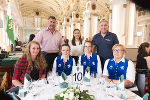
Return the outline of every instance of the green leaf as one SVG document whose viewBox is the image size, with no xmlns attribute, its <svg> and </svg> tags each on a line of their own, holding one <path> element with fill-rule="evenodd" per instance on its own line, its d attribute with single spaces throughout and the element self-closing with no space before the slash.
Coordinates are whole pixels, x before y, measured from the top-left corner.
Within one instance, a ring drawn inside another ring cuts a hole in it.
<svg viewBox="0 0 150 100">
<path fill-rule="evenodd" d="M 61 83 L 60 84 L 60 88 L 67 88 L 68 87 L 68 83 L 67 82 L 63 82 Z"/>
<path fill-rule="evenodd" d="M 62 71 L 61 75 L 64 81 L 67 79 L 67 75 L 63 72 Z"/>
<path fill-rule="evenodd" d="M 55 100 L 64 100 L 62 96 L 61 98 L 59 95 L 56 95 L 55 98 Z"/>
</svg>

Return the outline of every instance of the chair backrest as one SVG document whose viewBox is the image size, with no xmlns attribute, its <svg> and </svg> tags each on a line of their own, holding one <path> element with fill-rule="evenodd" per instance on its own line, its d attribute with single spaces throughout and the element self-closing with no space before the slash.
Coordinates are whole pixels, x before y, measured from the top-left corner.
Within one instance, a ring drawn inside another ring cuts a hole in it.
<svg viewBox="0 0 150 100">
<path fill-rule="evenodd" d="M 2 82 L 0 87 L 0 91 L 2 91 L 6 85 L 7 79 L 7 72 L 4 73 L 6 74 L 4 74 Z"/>
<path fill-rule="evenodd" d="M 143 96 L 143 100 L 148 100 L 149 93 L 147 93 Z"/>
</svg>

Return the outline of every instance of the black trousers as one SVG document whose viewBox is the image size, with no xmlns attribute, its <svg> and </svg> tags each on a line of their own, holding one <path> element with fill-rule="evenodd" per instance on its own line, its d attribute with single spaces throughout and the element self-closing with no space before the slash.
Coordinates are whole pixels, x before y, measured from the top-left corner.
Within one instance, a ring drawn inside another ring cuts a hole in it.
<svg viewBox="0 0 150 100">
<path fill-rule="evenodd" d="M 105 62 L 108 58 L 104 58 L 99 55 L 101 61 L 102 69 L 102 73 L 104 69 L 104 66 Z M 108 57 L 110 58 L 108 59 L 114 58 L 112 57 Z"/>
<path fill-rule="evenodd" d="M 101 61 L 102 72 L 103 72 L 104 66 L 106 59 L 102 58 L 104 57 L 99 56 Z"/>
<path fill-rule="evenodd" d="M 78 62 L 79 58 L 78 56 L 70 56 L 75 59 L 76 66 L 78 64 L 76 63 L 80 63 Z"/>
<path fill-rule="evenodd" d="M 48 72 L 51 71 L 52 71 L 53 65 L 53 63 L 55 59 L 58 55 L 58 53 L 51 53 L 43 52 L 43 54 L 45 58 L 47 64 L 46 71 L 46 76 Z"/>
<path fill-rule="evenodd" d="M 150 78 L 149 71 L 147 69 L 143 70 L 142 70 L 137 69 L 136 72 L 137 72 L 136 75 L 136 81 L 137 87 L 139 91 L 140 96 L 143 97 L 146 91 L 145 77 L 146 78 L 148 78 L 148 87 L 149 85 L 149 76 Z"/>
</svg>

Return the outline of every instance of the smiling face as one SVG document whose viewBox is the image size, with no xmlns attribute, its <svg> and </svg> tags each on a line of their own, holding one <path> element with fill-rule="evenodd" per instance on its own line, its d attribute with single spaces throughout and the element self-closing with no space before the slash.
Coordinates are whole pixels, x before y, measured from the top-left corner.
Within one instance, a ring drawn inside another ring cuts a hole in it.
<svg viewBox="0 0 150 100">
<path fill-rule="evenodd" d="M 48 21 L 48 25 L 50 26 L 48 26 L 50 30 L 54 30 L 56 26 L 56 20 L 55 19 L 51 19 L 51 17 Z"/>
<path fill-rule="evenodd" d="M 102 21 L 101 23 L 100 21 L 99 28 L 100 26 L 100 31 L 102 34 L 106 34 L 108 32 L 109 26 L 107 21 Z"/>
<path fill-rule="evenodd" d="M 115 59 L 122 59 L 125 53 L 125 52 L 121 46 L 117 46 L 117 47 L 113 49 L 113 55 Z"/>
<path fill-rule="evenodd" d="M 75 30 L 73 34 L 75 38 L 75 39 L 79 39 L 81 36 L 81 34 L 79 30 Z"/>
<path fill-rule="evenodd" d="M 61 49 L 62 53 L 62 56 L 69 57 L 70 55 L 70 47 L 68 46 L 62 46 L 62 51 Z"/>
<path fill-rule="evenodd" d="M 32 45 L 31 43 L 30 49 L 30 53 L 32 57 L 36 57 L 39 53 L 40 49 L 40 46 L 37 44 L 33 43 Z"/>
<path fill-rule="evenodd" d="M 84 47 L 84 52 L 85 54 L 89 54 L 92 53 L 92 44 L 89 42 L 85 42 Z"/>
</svg>

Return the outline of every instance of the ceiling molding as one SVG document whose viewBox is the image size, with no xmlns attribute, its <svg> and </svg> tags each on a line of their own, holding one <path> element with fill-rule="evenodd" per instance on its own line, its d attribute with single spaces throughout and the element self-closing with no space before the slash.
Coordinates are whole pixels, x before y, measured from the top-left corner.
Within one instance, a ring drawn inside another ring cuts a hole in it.
<svg viewBox="0 0 150 100">
<path fill-rule="evenodd" d="M 71 16 L 73 11 L 76 11 L 79 15 L 82 20 L 83 13 L 86 9 L 86 4 L 87 0 L 18 0 L 21 12 L 22 12 L 22 16 L 24 17 L 25 16 L 33 16 L 34 10 L 36 13 L 36 9 L 37 10 L 43 14 L 45 14 L 41 16 L 49 17 L 47 16 L 52 15 L 56 16 L 56 17 L 59 21 L 63 21 L 64 17 L 69 17 Z M 92 4 L 94 3 L 96 4 L 96 8 L 95 10 L 98 14 L 98 16 L 108 16 L 106 15 L 111 12 L 109 12 L 109 7 L 110 1 L 108 0 L 95 0 L 93 1 L 91 0 Z"/>
</svg>

